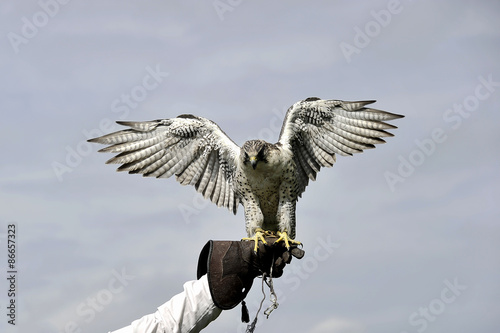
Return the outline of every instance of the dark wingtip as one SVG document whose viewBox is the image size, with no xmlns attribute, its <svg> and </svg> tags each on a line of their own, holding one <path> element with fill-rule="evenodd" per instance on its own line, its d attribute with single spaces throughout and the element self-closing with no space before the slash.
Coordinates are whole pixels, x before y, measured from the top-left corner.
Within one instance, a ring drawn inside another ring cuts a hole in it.
<svg viewBox="0 0 500 333">
<path fill-rule="evenodd" d="M 360 103 L 364 105 L 363 106 L 365 105 L 372 104 L 376 102 L 376 100 L 367 100 L 363 101 L 359 101 L 356 103 Z"/>
<path fill-rule="evenodd" d="M 396 119 L 403 118 L 406 116 L 404 115 L 392 113 L 389 113 L 392 115 L 392 119 Z"/>
<path fill-rule="evenodd" d="M 198 119 L 200 118 L 191 114 L 182 114 L 176 117 L 178 118 L 193 119 Z"/>
<path fill-rule="evenodd" d="M 134 127 L 135 124 L 139 122 L 133 121 L 116 121 L 117 124 L 124 126 L 130 127 Z"/>
</svg>

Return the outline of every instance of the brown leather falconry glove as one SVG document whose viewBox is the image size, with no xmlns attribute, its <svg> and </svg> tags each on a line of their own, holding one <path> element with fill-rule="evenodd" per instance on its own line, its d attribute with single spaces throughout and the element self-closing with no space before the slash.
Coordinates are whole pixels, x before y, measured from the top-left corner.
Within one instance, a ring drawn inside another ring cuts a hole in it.
<svg viewBox="0 0 500 333">
<path fill-rule="evenodd" d="M 276 278 L 282 276 L 284 266 L 290 262 L 293 256 L 300 260 L 306 252 L 292 245 L 288 250 L 282 242 L 274 243 L 277 237 L 265 237 L 267 245 L 260 242 L 257 253 L 254 252 L 254 241 L 209 241 L 202 250 L 199 258 L 197 274 L 197 278 L 207 274 L 209 287 L 214 304 L 221 309 L 226 310 L 233 308 L 245 298 L 252 285 L 254 278 L 264 273 Z"/>
</svg>

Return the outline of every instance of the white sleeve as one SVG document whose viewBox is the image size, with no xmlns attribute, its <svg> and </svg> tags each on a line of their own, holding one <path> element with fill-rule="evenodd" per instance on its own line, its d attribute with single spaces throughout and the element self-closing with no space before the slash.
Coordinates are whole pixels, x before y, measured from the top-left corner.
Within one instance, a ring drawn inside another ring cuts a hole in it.
<svg viewBox="0 0 500 333">
<path fill-rule="evenodd" d="M 145 316 L 131 323 L 131 325 L 111 333 L 164 333 L 168 332 L 183 333 L 194 333 L 199 332 L 219 316 L 222 310 L 214 305 L 208 285 L 207 275 L 203 275 L 199 280 L 189 281 L 184 284 L 184 291 L 174 296 L 167 302 L 160 306 L 156 312 Z"/>
</svg>

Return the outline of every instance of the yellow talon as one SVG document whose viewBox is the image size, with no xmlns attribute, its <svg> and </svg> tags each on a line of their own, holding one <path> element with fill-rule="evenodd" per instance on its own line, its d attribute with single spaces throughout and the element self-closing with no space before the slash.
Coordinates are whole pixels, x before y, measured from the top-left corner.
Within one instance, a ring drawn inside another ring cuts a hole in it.
<svg viewBox="0 0 500 333">
<path fill-rule="evenodd" d="M 302 243 L 298 241 L 291 239 L 288 235 L 286 231 L 281 232 L 277 231 L 276 233 L 269 231 L 264 230 L 260 228 L 257 228 L 253 237 L 242 238 L 242 240 L 247 240 L 255 242 L 254 251 L 256 254 L 258 250 L 258 245 L 259 241 L 261 241 L 267 245 L 267 243 L 264 236 L 270 236 L 274 237 L 278 236 L 278 239 L 274 242 L 276 243 L 281 241 L 284 242 L 287 249 L 290 249 L 290 244 L 297 245 L 302 245 Z"/>
<path fill-rule="evenodd" d="M 278 231 L 277 234 L 280 237 L 274 242 L 276 243 L 280 241 L 284 241 L 287 248 L 288 250 L 290 247 L 290 243 L 293 244 L 298 245 L 302 245 L 302 243 L 293 239 L 289 238 L 287 232 L 285 231 L 282 232 Z"/>
<path fill-rule="evenodd" d="M 265 240 L 264 236 L 267 232 L 260 228 L 257 228 L 253 237 L 243 238 L 241 239 L 244 240 L 255 241 L 254 252 L 257 253 L 258 249 L 258 243 L 260 239 L 264 244 L 268 244 L 267 243 Z"/>
</svg>

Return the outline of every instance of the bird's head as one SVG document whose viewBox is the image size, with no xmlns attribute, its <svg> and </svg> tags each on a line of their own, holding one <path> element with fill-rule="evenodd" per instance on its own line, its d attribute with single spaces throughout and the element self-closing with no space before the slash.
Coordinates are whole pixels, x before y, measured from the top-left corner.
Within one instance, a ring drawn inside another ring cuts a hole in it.
<svg viewBox="0 0 500 333">
<path fill-rule="evenodd" d="M 244 164 L 250 163 L 253 169 L 255 170 L 259 162 L 267 163 L 267 148 L 268 144 L 262 140 L 251 140 L 244 143 L 241 150 L 242 150 L 241 157 Z"/>
</svg>

